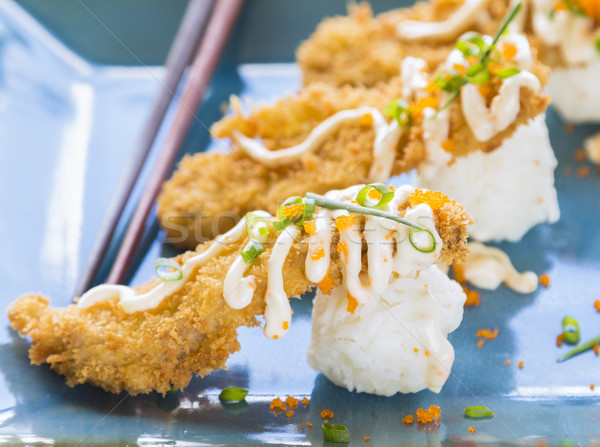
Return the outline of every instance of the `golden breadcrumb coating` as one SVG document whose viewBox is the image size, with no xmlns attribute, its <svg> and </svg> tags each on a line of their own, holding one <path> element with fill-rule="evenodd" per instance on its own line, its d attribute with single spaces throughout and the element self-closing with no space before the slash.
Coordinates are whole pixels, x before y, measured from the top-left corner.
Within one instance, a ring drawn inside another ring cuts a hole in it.
<svg viewBox="0 0 600 447">
<path fill-rule="evenodd" d="M 170 242 L 187 247 L 192 247 L 229 229 L 249 211 L 261 209 L 274 213 L 285 198 L 310 192 L 321 194 L 333 189 L 340 189 L 370 181 L 368 175 L 373 159 L 374 133 L 372 126 L 356 124 L 345 126 L 318 149 L 303 156 L 299 161 L 271 168 L 248 157 L 232 143 L 231 154 L 213 152 L 184 157 L 173 176 L 164 186 L 158 200 L 158 214 L 162 226 L 166 231 Z M 402 85 L 398 78 L 386 84 L 371 88 L 335 88 L 322 84 L 314 84 L 302 90 L 295 96 L 287 96 L 273 104 L 256 106 L 249 114 L 244 114 L 236 97 L 232 101 L 233 112 L 214 125 L 212 131 L 216 138 L 230 137 L 235 130 L 253 138 L 260 138 L 268 149 L 273 150 L 289 147 L 302 142 L 318 124 L 339 111 L 368 106 L 375 107 L 382 111 L 394 99 L 400 96 Z M 406 133 L 399 143 L 392 171 L 393 175 L 409 171 L 424 159 L 425 153 L 418 128 Z"/>
<path fill-rule="evenodd" d="M 133 395 L 152 391 L 167 392 L 171 387 L 184 388 L 195 374 L 204 376 L 217 369 L 224 367 L 229 356 L 240 349 L 236 334 L 239 326 L 258 326 L 256 316 L 264 313 L 267 278 L 267 261 L 272 250 L 272 244 L 265 243 L 265 252 L 248 267 L 247 274 L 255 276 L 257 287 L 252 302 L 244 309 L 236 310 L 229 307 L 223 297 L 223 282 L 229 267 L 248 241 L 244 239 L 226 246 L 221 253 L 195 271 L 180 290 L 166 297 L 156 309 L 131 313 L 124 312 L 116 298 L 84 308 L 72 303 L 68 308 L 51 308 L 48 299 L 40 295 L 30 294 L 21 297 L 9 306 L 8 314 L 11 325 L 22 336 L 28 336 L 33 340 L 29 355 L 33 364 L 48 363 L 53 370 L 66 377 L 68 386 L 89 383 L 115 393 L 125 390 Z M 442 210 L 434 211 L 443 243 L 441 259 L 447 262 L 465 260 L 468 251 L 465 226 L 473 221 L 460 205 L 450 204 Z M 291 297 L 298 297 L 315 286 L 306 279 L 304 269 L 307 252 L 307 237 L 305 233 L 294 243 L 286 259 L 283 270 L 286 294 Z M 331 252 L 335 257 L 329 267 L 333 285 L 341 285 L 341 264 L 333 246 Z M 180 263 L 207 249 L 211 243 L 198 246 L 196 252 L 188 252 L 175 258 Z M 155 279 L 137 290 L 146 292 L 160 281 Z M 366 265 L 366 253 L 362 261 Z"/>
<path fill-rule="evenodd" d="M 346 84 L 372 86 L 380 82 L 385 82 L 400 74 L 402 60 L 408 56 L 423 58 L 432 69 L 443 62 L 454 47 L 455 41 L 465 29 L 447 41 L 435 42 L 403 40 L 396 35 L 397 24 L 404 20 L 413 20 L 433 22 L 443 21 L 463 4 L 465 0 L 433 0 L 429 2 L 419 2 L 411 8 L 398 9 L 380 14 L 374 18 L 370 7 L 367 3 L 351 6 L 348 16 L 338 16 L 326 19 L 319 25 L 314 33 L 297 50 L 297 60 L 303 72 L 303 82 L 307 85 L 314 82 L 323 82 L 338 86 Z M 487 11 L 487 16 L 472 26 L 470 30 L 493 35 L 509 11 L 509 0 L 490 0 Z M 536 61 L 531 71 L 545 83 L 549 73 L 547 68 L 541 65 Z"/>
</svg>

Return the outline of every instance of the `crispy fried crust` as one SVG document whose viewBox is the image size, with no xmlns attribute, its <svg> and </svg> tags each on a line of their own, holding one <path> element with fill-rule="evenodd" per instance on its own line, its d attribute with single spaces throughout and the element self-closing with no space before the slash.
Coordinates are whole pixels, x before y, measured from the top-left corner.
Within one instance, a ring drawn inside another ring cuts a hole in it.
<svg viewBox="0 0 600 447">
<path fill-rule="evenodd" d="M 373 18 L 370 6 L 366 3 L 351 7 L 348 16 L 338 16 L 326 19 L 319 25 L 313 35 L 299 47 L 296 56 L 303 73 L 303 82 L 307 85 L 317 81 L 339 86 L 346 84 L 372 86 L 400 75 L 401 61 L 408 56 L 423 58 L 433 69 L 442 63 L 453 48 L 457 35 L 447 42 L 432 43 L 425 41 L 418 42 L 403 40 L 396 36 L 396 25 L 404 19 L 435 22 L 444 20 L 463 4 L 463 0 L 433 0 L 429 2 L 420 2 L 410 8 L 399 9 L 383 13 Z M 487 34 L 494 34 L 502 20 L 509 11 L 509 0 L 491 0 L 488 9 L 488 16 L 473 26 L 471 30 Z M 531 71 L 545 83 L 549 73 L 548 69 L 536 60 Z"/>
<path fill-rule="evenodd" d="M 222 253 L 197 270 L 180 290 L 165 299 L 156 309 L 129 314 L 124 312 L 115 298 L 83 309 L 74 304 L 64 308 L 50 308 L 48 298 L 33 294 L 23 296 L 9 306 L 8 314 L 12 327 L 22 336 L 29 336 L 33 342 L 29 352 L 33 364 L 47 363 L 57 372 L 66 377 L 68 385 L 72 386 L 86 382 L 115 393 L 125 390 L 134 395 L 155 390 L 164 394 L 172 386 L 183 389 L 195 373 L 202 376 L 223 367 L 229 356 L 241 348 L 237 339 L 237 328 L 241 326 L 258 326 L 256 316 L 264 313 L 267 276 L 267 261 L 272 249 L 266 244 L 266 250 L 248 269 L 247 274 L 257 277 L 257 287 L 251 305 L 241 310 L 231 309 L 223 299 L 223 281 L 230 265 L 247 242 L 245 238 L 226 247 Z M 459 205 L 448 204 L 436 211 L 436 221 L 444 244 L 441 255 L 443 261 L 448 262 L 465 260 L 467 253 L 465 226 L 473 220 Z M 305 235 L 292 246 L 283 270 L 286 291 L 289 297 L 298 297 L 315 286 L 305 278 L 304 266 L 307 249 L 307 240 Z M 330 273 L 335 285 L 341 284 L 341 264 L 337 258 L 331 263 Z M 182 261 L 207 249 L 210 244 L 199 245 L 197 252 L 188 252 L 175 259 Z M 156 280 L 139 288 L 146 291 L 155 285 Z"/>
<path fill-rule="evenodd" d="M 158 212 L 161 223 L 171 242 L 190 248 L 229 229 L 248 212 L 261 208 L 274 214 L 282 200 L 294 195 L 303 195 L 308 191 L 321 194 L 333 189 L 340 189 L 369 181 L 368 174 L 373 158 L 374 132 L 371 126 L 347 125 L 314 152 L 308 153 L 297 162 L 272 169 L 246 156 L 232 144 L 232 154 L 216 153 L 201 153 L 185 157 L 171 179 L 165 183 L 158 200 Z M 369 89 L 344 87 L 339 89 L 322 84 L 316 84 L 304 89 L 296 96 L 288 96 L 271 105 L 261 105 L 254 108 L 249 115 L 243 115 L 238 99 L 232 101 L 233 113 L 214 125 L 212 130 L 216 138 L 230 137 L 235 130 L 255 138 L 260 138 L 268 149 L 279 149 L 292 146 L 303 141 L 316 125 L 341 110 L 370 106 L 383 110 L 393 99 L 400 96 L 402 85 L 396 78 L 388 84 Z M 417 131 L 411 132 L 399 141 L 393 174 L 410 171 L 425 157 L 425 151 Z"/>
</svg>

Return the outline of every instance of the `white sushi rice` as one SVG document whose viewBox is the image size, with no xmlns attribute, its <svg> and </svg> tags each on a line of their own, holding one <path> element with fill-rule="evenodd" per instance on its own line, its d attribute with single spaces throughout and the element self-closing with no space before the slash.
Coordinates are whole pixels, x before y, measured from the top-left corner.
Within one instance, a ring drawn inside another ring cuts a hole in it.
<svg viewBox="0 0 600 447">
<path fill-rule="evenodd" d="M 475 221 L 469 230 L 470 235 L 481 242 L 506 240 L 516 242 L 533 226 L 545 222 L 552 223 L 558 221 L 560 214 L 554 182 L 554 172 L 557 162 L 551 147 L 544 115 L 540 115 L 526 124 L 520 126 L 511 137 L 504 140 L 501 146 L 488 153 L 477 151 L 462 157 L 458 157 L 453 165 L 448 166 L 444 163 L 427 169 L 421 169 L 415 182 L 418 186 L 441 191 L 462 204 L 473 216 Z"/>
<path fill-rule="evenodd" d="M 434 266 L 414 277 L 399 277 L 392 281 L 384 293 L 357 307 L 354 314 L 348 312 L 346 290 L 342 287 L 335 288 L 328 296 L 318 292 L 313 304 L 311 341 L 308 350 L 308 362 L 315 369 L 321 372 L 333 383 L 353 391 L 389 396 L 399 393 L 417 392 L 426 388 L 438 393 L 449 375 L 454 358 L 454 351 L 446 335 L 456 329 L 462 320 L 464 304 L 466 297 L 460 285 Z"/>
<path fill-rule="evenodd" d="M 598 84 L 600 77 L 600 59 L 597 59 L 592 63 L 578 67 L 559 67 L 553 68 L 547 88 L 552 100 L 552 106 L 557 110 L 564 120 L 573 123 L 600 122 L 600 91 Z"/>
</svg>

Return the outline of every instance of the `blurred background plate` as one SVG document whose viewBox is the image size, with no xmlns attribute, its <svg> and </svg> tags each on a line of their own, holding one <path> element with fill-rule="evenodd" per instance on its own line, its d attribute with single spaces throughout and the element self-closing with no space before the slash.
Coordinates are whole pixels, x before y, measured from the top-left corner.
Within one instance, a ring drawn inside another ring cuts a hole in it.
<svg viewBox="0 0 600 447">
<path fill-rule="evenodd" d="M 586 179 L 575 174 L 587 164 L 574 161 L 574 152 L 599 126 L 580 126 L 567 136 L 563 124 L 551 110 L 547 119 L 559 163 L 557 182 L 562 218 L 558 225 L 536 227 L 517 245 L 500 245 L 511 255 L 518 269 L 551 274 L 551 286 L 524 297 L 504 289 L 483 293 L 480 307 L 466 310 L 463 325 L 449 337 L 457 350 L 453 374 L 439 396 L 428 391 L 386 398 L 350 393 L 335 386 L 309 368 L 304 357 L 310 334 L 311 300 L 294 301 L 294 322 L 287 336 L 277 341 L 266 340 L 259 329 L 239 331 L 243 350 L 229 359 L 229 370 L 194 380 L 184 391 L 169 397 L 113 395 L 89 386 L 67 387 L 62 378 L 45 367 L 30 366 L 27 356 L 28 343 L 11 331 L 4 311 L 0 312 L 0 444 L 195 445 L 323 445 L 319 415 L 323 407 L 335 411 L 335 421 L 349 426 L 353 445 L 364 445 L 364 436 L 370 436 L 372 445 L 464 445 L 481 444 L 558 445 L 569 439 L 579 446 L 600 442 L 600 391 L 591 391 L 590 384 L 600 385 L 600 360 L 590 352 L 558 366 L 554 359 L 564 351 L 554 346 L 562 318 L 567 314 L 579 319 L 584 340 L 600 333 L 600 316 L 592 306 L 600 294 L 600 180 L 595 168 Z M 0 301 L 2 310 L 23 292 L 43 292 L 57 305 L 67 305 L 115 186 L 165 74 L 161 66 L 186 5 L 186 0 L 19 0 L 0 1 Z M 295 49 L 325 15 L 345 12 L 345 2 L 249 0 L 197 118 L 202 122 L 193 128 L 182 151 L 195 152 L 212 146 L 206 127 L 221 116 L 221 106 L 232 93 L 267 101 L 300 86 L 299 72 L 293 64 Z M 134 284 L 152 277 L 154 258 L 173 252 L 161 243 L 162 235 L 153 223 L 143 245 Z M 425 430 L 401 424 L 402 417 L 430 404 L 441 405 L 444 419 L 437 430 Z M 308 408 L 301 406 L 291 419 L 269 412 L 271 398 L 290 396 L 311 398 Z M 223 409 L 216 396 L 225 386 L 239 386 L 249 388 L 248 406 Z M 497 417 L 483 421 L 466 420 L 462 414 L 463 407 L 482 404 L 491 408 Z M 475 331 L 480 328 L 499 328 L 499 337 L 477 349 Z M 375 11 L 406 5 L 409 1 L 377 1 Z M 469 425 L 477 428 L 474 436 L 467 432 Z M 172 110 L 165 123 L 172 123 Z"/>
</svg>

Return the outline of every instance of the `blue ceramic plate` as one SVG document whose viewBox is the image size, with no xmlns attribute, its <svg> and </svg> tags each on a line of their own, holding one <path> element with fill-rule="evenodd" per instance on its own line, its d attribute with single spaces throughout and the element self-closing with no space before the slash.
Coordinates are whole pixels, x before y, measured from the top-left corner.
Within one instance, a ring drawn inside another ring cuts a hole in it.
<svg viewBox="0 0 600 447">
<path fill-rule="evenodd" d="M 525 297 L 504 289 L 483 293 L 480 307 L 466 310 L 463 325 L 449 337 L 457 353 L 451 377 L 439 396 L 428 391 L 386 398 L 347 392 L 311 370 L 304 359 L 310 331 L 311 299 L 294 300 L 294 322 L 287 336 L 277 341 L 266 340 L 259 329 L 240 329 L 241 351 L 230 358 L 227 371 L 219 371 L 203 379 L 197 378 L 183 391 L 165 398 L 154 394 L 136 397 L 110 394 L 89 386 L 67 387 L 62 378 L 45 367 L 30 366 L 27 355 L 28 343 L 10 330 L 4 310 L 0 314 L 0 444 L 56 445 L 71 444 L 122 445 L 323 445 L 319 414 L 324 407 L 335 412 L 335 421 L 349 427 L 352 445 L 365 445 L 364 436 L 370 436 L 370 445 L 472 445 L 476 444 L 587 445 L 600 442 L 600 391 L 591 391 L 590 384 L 600 385 L 600 360 L 590 352 L 559 365 L 554 360 L 566 350 L 554 346 L 565 314 L 579 319 L 584 339 L 600 334 L 600 316 L 592 304 L 600 295 L 600 178 L 595 168 L 586 179 L 574 174 L 584 163 L 574 161 L 574 152 L 599 126 L 578 126 L 570 136 L 563 132 L 564 123 L 550 110 L 547 121 L 560 165 L 556 173 L 562 218 L 557 225 L 535 227 L 518 245 L 502 244 L 519 269 L 551 274 L 551 285 Z M 185 1 L 74 1 L 21 0 L 21 6 L 10 0 L 1 0 L 0 5 L 0 301 L 2 310 L 23 292 L 38 291 L 51 296 L 54 306 L 68 304 L 102 217 L 164 73 L 160 65 L 185 5 Z M 344 11 L 344 2 L 254 0 L 247 5 L 198 118 L 208 126 L 220 116 L 219 107 L 231 93 L 268 100 L 299 87 L 299 73 L 292 63 L 294 47 L 312 31 L 322 16 Z M 151 224 L 132 283 L 142 282 L 152 276 L 154 259 L 173 251 L 161 244 L 162 234 Z M 403 416 L 433 404 L 442 407 L 443 421 L 435 431 L 401 424 Z M 309 407 L 301 406 L 291 419 L 268 411 L 273 397 L 309 397 Z M 246 405 L 224 409 L 217 397 L 222 387 L 239 386 L 250 390 Z M 199 125 L 190 132 L 184 151 L 204 150 L 211 145 L 205 128 Z M 492 420 L 465 420 L 463 407 L 484 404 L 497 414 Z M 474 332 L 480 328 L 499 328 L 499 337 L 478 349 Z M 386 1 L 375 6 L 379 11 L 409 3 Z"/>
</svg>

